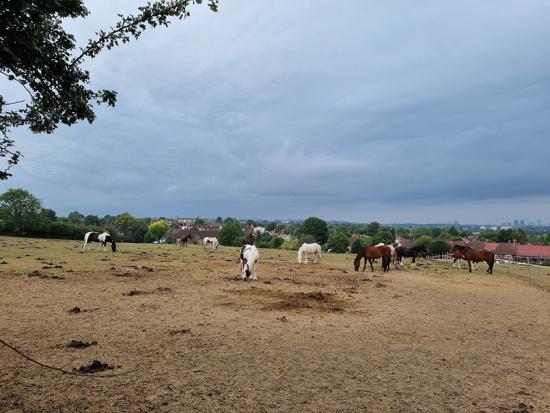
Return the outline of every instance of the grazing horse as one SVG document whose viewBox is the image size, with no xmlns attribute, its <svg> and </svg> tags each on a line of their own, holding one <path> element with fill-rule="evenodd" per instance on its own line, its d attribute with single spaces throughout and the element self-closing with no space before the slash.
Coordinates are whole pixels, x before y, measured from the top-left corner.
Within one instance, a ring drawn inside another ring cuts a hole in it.
<svg viewBox="0 0 550 413">
<path fill-rule="evenodd" d="M 391 252 L 391 262 L 394 263 L 395 263 L 396 257 L 396 249 L 395 251 L 396 245 L 392 244 L 388 244 L 380 243 L 375 245 L 376 247 L 379 246 L 383 246 L 385 245 L 390 248 Z"/>
<path fill-rule="evenodd" d="M 383 272 L 390 271 L 391 249 L 387 246 L 382 246 L 368 246 L 363 248 L 356 256 L 354 261 L 355 271 L 359 270 L 361 259 L 364 259 L 363 271 L 365 271 L 367 261 L 368 259 L 372 271 L 374 271 L 373 264 L 373 260 L 378 258 L 382 258 L 382 268 Z"/>
<path fill-rule="evenodd" d="M 188 234 L 182 237 L 177 240 L 179 246 L 182 247 L 186 247 L 188 246 L 188 242 L 192 239 L 191 235 Z"/>
<path fill-rule="evenodd" d="M 313 254 L 315 257 L 315 263 L 320 262 L 321 258 L 321 246 L 316 243 L 307 244 L 309 243 L 303 243 L 301 247 L 299 248 L 298 253 L 297 260 L 298 258 L 298 263 L 302 264 L 308 264 L 308 254 Z"/>
<path fill-rule="evenodd" d="M 453 258 L 453 269 L 456 265 L 459 269 L 461 269 L 461 265 L 460 260 L 465 260 L 465 258 L 463 254 L 458 250 L 455 250 L 451 255 Z M 473 263 L 473 270 L 476 271 L 477 269 L 477 267 L 475 263 Z"/>
<path fill-rule="evenodd" d="M 211 245 L 213 250 L 216 250 L 219 244 L 218 239 L 215 237 L 205 237 L 203 240 L 203 248 L 206 248 L 207 245 Z"/>
<path fill-rule="evenodd" d="M 411 267 L 416 267 L 416 258 L 422 253 L 427 253 L 427 249 L 425 245 L 415 246 L 416 247 L 407 248 L 403 246 L 398 246 L 396 249 L 396 253 L 397 267 L 401 266 L 401 261 L 403 257 L 412 257 L 411 263 Z"/>
<path fill-rule="evenodd" d="M 489 274 L 493 274 L 493 268 L 495 260 L 495 253 L 488 251 L 481 251 L 475 250 L 469 247 L 456 244 L 451 248 L 451 252 L 453 255 L 455 251 L 459 251 L 463 255 L 465 260 L 468 262 L 469 272 L 472 273 L 472 267 L 471 262 L 480 262 L 484 261 L 488 263 L 488 268 L 486 272 Z"/>
<path fill-rule="evenodd" d="M 241 247 L 240 254 L 240 266 L 241 276 L 242 280 L 257 280 L 255 269 L 260 257 L 257 249 L 254 245 L 246 244 Z"/>
<path fill-rule="evenodd" d="M 111 242 L 111 248 L 113 252 L 116 252 L 116 244 L 112 237 L 109 233 L 105 232 L 100 234 L 96 232 L 87 232 L 84 237 L 84 244 L 81 251 L 85 251 L 86 244 L 93 242 L 100 242 L 100 251 L 102 246 L 106 252 L 106 244 Z M 91 244 L 90 247 L 91 249 Z"/>
</svg>

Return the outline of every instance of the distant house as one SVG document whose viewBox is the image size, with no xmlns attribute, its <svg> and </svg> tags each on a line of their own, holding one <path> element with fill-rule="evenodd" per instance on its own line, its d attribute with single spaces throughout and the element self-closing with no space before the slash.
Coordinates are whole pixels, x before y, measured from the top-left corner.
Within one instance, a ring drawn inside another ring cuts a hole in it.
<svg viewBox="0 0 550 413">
<path fill-rule="evenodd" d="M 266 230 L 265 227 L 261 226 L 257 226 L 253 228 L 254 232 L 255 233 L 259 233 L 263 234 L 265 231 Z"/>
<path fill-rule="evenodd" d="M 396 234 L 396 241 L 406 248 L 411 248 L 412 246 L 412 240 L 409 239 L 404 237 L 399 234 Z"/>
</svg>

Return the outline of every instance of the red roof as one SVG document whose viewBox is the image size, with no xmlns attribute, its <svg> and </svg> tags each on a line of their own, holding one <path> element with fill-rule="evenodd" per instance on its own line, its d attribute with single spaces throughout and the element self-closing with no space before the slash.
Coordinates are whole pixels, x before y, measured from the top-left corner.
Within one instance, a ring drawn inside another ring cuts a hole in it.
<svg viewBox="0 0 550 413">
<path fill-rule="evenodd" d="M 541 257 L 550 258 L 550 246 L 536 245 L 517 245 L 517 256 Z"/>
</svg>

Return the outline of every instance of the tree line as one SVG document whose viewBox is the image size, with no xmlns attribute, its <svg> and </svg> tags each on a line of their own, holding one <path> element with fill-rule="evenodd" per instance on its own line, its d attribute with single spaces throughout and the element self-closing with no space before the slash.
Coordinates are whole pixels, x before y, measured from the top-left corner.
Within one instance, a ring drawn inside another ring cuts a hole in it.
<svg viewBox="0 0 550 413">
<path fill-rule="evenodd" d="M 87 231 L 108 231 L 117 242 L 155 242 L 167 237 L 170 242 L 170 227 L 162 218 L 152 224 L 150 218 L 137 218 L 126 212 L 113 216 L 84 215 L 75 210 L 64 217 L 58 216 L 54 210 L 44 207 L 42 201 L 26 190 L 19 188 L 8 190 L 0 196 L 0 233 L 7 234 L 54 238 L 82 239 Z M 346 252 L 354 235 L 356 239 L 351 243 L 351 252 L 357 253 L 364 246 L 382 243 L 386 244 L 393 243 L 398 235 L 412 240 L 414 245 L 425 245 L 432 254 L 444 253 L 448 251 L 448 240 L 458 240 L 472 233 L 457 229 L 453 226 L 440 228 L 436 227 L 394 228 L 374 221 L 366 224 L 328 223 L 319 217 L 310 217 L 301 222 L 259 221 L 249 220 L 245 222 L 248 226 L 265 225 L 266 232 L 256 235 L 254 242 L 259 248 L 279 248 L 296 251 L 302 243 L 316 242 L 335 252 Z M 550 234 L 538 233 L 528 233 L 522 229 L 505 229 L 497 231 L 486 231 L 476 235 L 480 241 L 532 243 L 550 245 Z M 220 244 L 230 246 L 241 246 L 247 237 L 238 219 L 229 217 L 224 219 L 217 217 L 212 223 L 223 224 L 218 236 Z M 198 217 L 194 220 L 197 227 L 207 224 L 207 220 Z M 281 238 L 282 234 L 291 235 L 291 241 Z M 177 228 L 180 224 L 172 224 L 172 228 Z"/>
</svg>

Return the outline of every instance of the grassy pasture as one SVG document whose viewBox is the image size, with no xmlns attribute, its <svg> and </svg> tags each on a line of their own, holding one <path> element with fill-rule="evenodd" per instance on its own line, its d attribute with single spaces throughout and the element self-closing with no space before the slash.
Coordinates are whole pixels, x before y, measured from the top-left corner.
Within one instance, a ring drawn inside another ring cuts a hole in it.
<svg viewBox="0 0 550 413">
<path fill-rule="evenodd" d="M 102 374 L 131 373 L 113 378 L 73 377 L 36 366 L 0 345 L 0 412 L 56 412 L 289 411 L 498 412 L 550 412 L 550 293 L 544 288 L 547 277 L 545 269 L 532 269 L 536 286 L 517 270 L 496 266 L 495 276 L 484 276 L 485 264 L 475 273 L 450 268 L 450 264 L 420 261 L 418 268 L 397 270 L 354 273 L 351 254 L 325 254 L 321 264 L 299 265 L 294 252 L 262 249 L 257 282 L 238 281 L 238 248 L 221 247 L 216 253 L 196 245 L 181 249 L 173 245 L 120 244 L 118 253 L 92 251 L 80 254 L 81 242 L 0 237 L 0 337 L 40 362 L 71 370 L 98 360 L 115 367 Z M 72 339 L 96 343 L 85 348 L 66 347 Z M 80 313 L 68 312 L 78 306 Z"/>
</svg>

